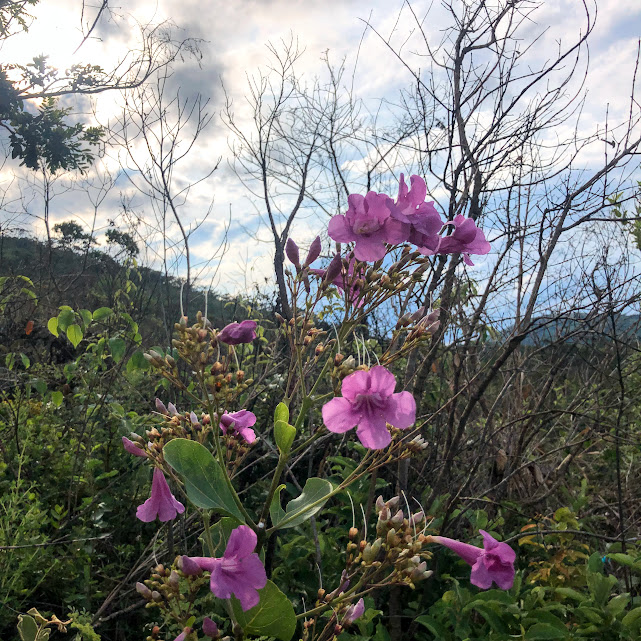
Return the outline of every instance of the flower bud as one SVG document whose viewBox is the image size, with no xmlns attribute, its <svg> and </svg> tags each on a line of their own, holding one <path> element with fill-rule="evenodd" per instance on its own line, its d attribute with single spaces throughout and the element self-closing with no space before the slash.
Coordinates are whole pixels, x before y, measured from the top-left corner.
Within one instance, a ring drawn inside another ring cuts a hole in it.
<svg viewBox="0 0 641 641">
<path fill-rule="evenodd" d="M 323 280 L 323 284 L 327 285 L 331 284 L 341 273 L 342 267 L 342 260 L 340 254 L 336 254 L 329 264 L 326 271 Z"/>
<path fill-rule="evenodd" d="M 151 599 L 156 602 L 158 602 L 162 601 L 162 597 L 160 593 L 159 592 L 154 590 L 154 591 L 151 592 Z"/>
<path fill-rule="evenodd" d="M 306 260 L 305 259 L 304 267 L 308 267 L 312 263 L 319 257 L 321 250 L 321 241 L 318 235 L 311 244 Z"/>
<path fill-rule="evenodd" d="M 404 514 L 403 514 L 402 510 L 398 510 L 394 516 L 392 517 L 391 522 L 392 526 L 396 528 L 402 526 L 404 518 Z"/>
<path fill-rule="evenodd" d="M 391 548 L 395 547 L 397 542 L 396 532 L 394 528 L 392 528 L 388 531 L 387 535 L 386 540 L 387 545 Z"/>
<path fill-rule="evenodd" d="M 288 238 L 285 249 L 287 256 L 290 261 L 296 268 L 298 271 L 300 268 L 300 263 L 299 248 L 295 242 L 292 238 Z"/>
<path fill-rule="evenodd" d="M 350 540 L 353 541 L 355 540 L 358 535 L 359 530 L 355 527 L 351 527 L 348 535 Z"/>
<path fill-rule="evenodd" d="M 137 591 L 143 598 L 147 600 L 151 600 L 152 598 L 152 592 L 147 586 L 140 582 L 137 582 L 135 586 Z"/>
<path fill-rule="evenodd" d="M 179 414 L 174 404 L 170 402 L 167 406 L 168 412 L 173 416 L 178 416 Z"/>
<path fill-rule="evenodd" d="M 155 404 L 156 410 L 160 413 L 164 415 L 167 415 L 168 413 L 167 409 L 162 401 L 158 398 L 155 399 Z"/>
<path fill-rule="evenodd" d="M 199 421 L 195 413 L 196 412 L 191 411 L 190 414 L 190 420 L 193 425 L 198 425 L 199 423 Z"/>
<path fill-rule="evenodd" d="M 410 519 L 410 525 L 415 526 L 422 521 L 423 521 L 425 516 L 423 511 L 419 511 L 419 512 L 412 515 Z"/>
<path fill-rule="evenodd" d="M 212 638 L 216 638 L 220 636 L 220 632 L 219 632 L 216 624 L 213 620 L 206 616 L 203 621 L 202 629 L 204 634 Z"/>
<path fill-rule="evenodd" d="M 176 589 L 179 585 L 179 576 L 175 570 L 172 570 L 169 577 L 168 582 L 171 587 Z"/>
</svg>

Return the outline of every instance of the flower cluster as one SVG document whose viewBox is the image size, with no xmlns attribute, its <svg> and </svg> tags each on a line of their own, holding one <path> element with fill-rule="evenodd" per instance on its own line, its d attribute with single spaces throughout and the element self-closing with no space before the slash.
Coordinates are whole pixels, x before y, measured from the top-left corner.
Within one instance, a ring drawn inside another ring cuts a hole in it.
<svg viewBox="0 0 641 641">
<path fill-rule="evenodd" d="M 415 245 L 421 254 L 428 255 L 462 253 L 466 264 L 472 265 L 469 254 L 482 255 L 487 254 L 491 248 L 482 230 L 477 227 L 473 219 L 458 215 L 452 220 L 444 223 L 432 202 L 425 202 L 427 191 L 425 181 L 415 174 L 410 179 L 411 186 L 408 190 L 402 173 L 396 202 L 384 194 L 371 191 L 365 196 L 354 194 L 348 197 L 348 212 L 333 217 L 329 222 L 328 233 L 333 240 L 343 243 L 354 243 L 354 254 L 356 259 L 362 261 L 376 261 L 382 259 L 387 251 L 386 244 L 393 245 L 405 242 Z M 449 227 L 454 231 L 449 235 L 441 236 Z"/>
</svg>

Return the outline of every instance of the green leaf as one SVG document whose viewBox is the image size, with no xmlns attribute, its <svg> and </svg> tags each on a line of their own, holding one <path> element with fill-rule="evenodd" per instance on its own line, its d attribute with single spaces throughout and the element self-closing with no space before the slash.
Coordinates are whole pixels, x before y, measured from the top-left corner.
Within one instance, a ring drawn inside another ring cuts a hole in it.
<svg viewBox="0 0 641 641">
<path fill-rule="evenodd" d="M 71 308 L 66 306 L 63 306 L 57 318 L 58 326 L 58 330 L 66 331 L 69 326 L 75 322 L 75 314 Z"/>
<path fill-rule="evenodd" d="M 163 453 L 166 460 L 183 478 L 188 498 L 198 507 L 216 509 L 235 517 L 244 524 L 244 517 L 238 508 L 230 491 L 225 481 L 223 470 L 207 448 L 197 442 L 185 439 L 174 439 L 164 446 Z"/>
<path fill-rule="evenodd" d="M 528 613 L 524 620 L 526 624 L 531 622 L 549 625 L 555 628 L 565 634 L 568 632 L 566 627 L 562 620 L 550 612 L 545 610 L 535 610 Z"/>
<path fill-rule="evenodd" d="M 279 421 L 289 422 L 289 408 L 285 403 L 281 402 L 277 406 L 274 413 L 274 421 L 275 423 Z"/>
<path fill-rule="evenodd" d="M 630 627 L 636 624 L 641 624 L 641 607 L 637 607 L 626 614 L 621 621 L 622 625 Z"/>
<path fill-rule="evenodd" d="M 633 569 L 637 571 L 641 571 L 641 564 L 638 560 L 631 556 L 627 554 L 619 553 L 612 553 L 605 556 L 610 559 L 620 564 Z"/>
<path fill-rule="evenodd" d="M 34 379 L 33 384 L 38 393 L 42 396 L 46 395 L 47 388 L 47 384 L 44 380 L 40 379 Z"/>
<path fill-rule="evenodd" d="M 67 336 L 70 341 L 73 345 L 75 349 L 83 339 L 83 333 L 81 329 L 76 323 L 68 326 L 66 330 Z"/>
<path fill-rule="evenodd" d="M 89 310 L 85 309 L 82 309 L 78 311 L 82 321 L 85 328 L 91 323 L 92 319 L 92 314 Z"/>
<path fill-rule="evenodd" d="M 527 630 L 524 638 L 526 641 L 547 640 L 567 639 L 569 635 L 568 630 L 562 631 L 551 625 L 544 623 L 538 623 Z"/>
<path fill-rule="evenodd" d="M 274 496 L 270 505 L 270 517 L 273 525 L 277 524 L 283 520 L 285 516 L 285 512 L 282 508 L 280 502 L 280 496 L 281 492 L 286 486 L 285 484 L 281 484 L 276 488 Z"/>
<path fill-rule="evenodd" d="M 50 318 L 47 324 L 48 329 L 53 335 L 57 337 L 59 336 L 58 327 L 58 319 L 57 317 L 54 317 Z"/>
<path fill-rule="evenodd" d="M 22 364 L 25 369 L 29 369 L 30 365 L 30 359 L 23 353 L 20 354 Z"/>
<path fill-rule="evenodd" d="M 33 617 L 26 615 L 19 615 L 18 618 L 18 626 L 17 626 L 21 641 L 36 641 L 38 634 L 38 625 Z"/>
<path fill-rule="evenodd" d="M 121 338 L 114 337 L 108 341 L 113 360 L 116 362 L 120 362 L 124 356 L 126 349 L 126 342 Z"/>
<path fill-rule="evenodd" d="M 323 479 L 313 477 L 307 480 L 300 496 L 289 503 L 284 512 L 280 506 L 280 487 L 275 495 L 270 508 L 270 513 L 274 527 L 290 528 L 302 523 L 321 510 L 333 490 L 332 484 L 328 481 Z"/>
<path fill-rule="evenodd" d="M 260 599 L 258 605 L 245 612 L 236 598 L 230 599 L 235 618 L 242 628 L 246 635 L 274 637 L 283 641 L 290 641 L 296 629 L 296 618 L 292 604 L 273 582 L 267 581 L 266 586 L 259 591 Z"/>
<path fill-rule="evenodd" d="M 97 309 L 93 312 L 93 320 L 99 322 L 110 316 L 113 313 L 111 308 L 106 307 L 102 307 Z"/>
<path fill-rule="evenodd" d="M 282 420 L 277 420 L 275 423 L 274 432 L 274 436 L 277 444 L 281 452 L 285 454 L 289 454 L 296 435 L 296 431 L 295 427 Z"/>
<path fill-rule="evenodd" d="M 434 636 L 438 640 L 449 638 L 449 634 L 443 625 L 431 617 L 426 615 L 423 615 L 416 618 L 416 622 L 417 622 L 426 627 Z"/>
<path fill-rule="evenodd" d="M 54 404 L 56 407 L 60 407 L 62 405 L 63 401 L 63 393 L 60 391 L 53 391 L 51 394 L 51 399 Z"/>
<path fill-rule="evenodd" d="M 128 362 L 126 368 L 128 372 L 136 370 L 145 370 L 149 368 L 149 364 L 145 358 L 142 351 L 138 350 L 139 351 L 134 352 Z"/>
</svg>

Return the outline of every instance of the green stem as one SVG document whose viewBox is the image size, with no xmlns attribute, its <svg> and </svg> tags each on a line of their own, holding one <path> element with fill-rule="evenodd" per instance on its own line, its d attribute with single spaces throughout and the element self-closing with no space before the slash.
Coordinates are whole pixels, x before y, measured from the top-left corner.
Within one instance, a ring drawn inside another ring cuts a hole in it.
<svg viewBox="0 0 641 641">
<path fill-rule="evenodd" d="M 211 536 L 209 511 L 205 509 L 202 511 L 202 515 L 204 527 L 205 542 L 206 542 L 210 558 L 215 556 L 215 547 Z"/>
</svg>

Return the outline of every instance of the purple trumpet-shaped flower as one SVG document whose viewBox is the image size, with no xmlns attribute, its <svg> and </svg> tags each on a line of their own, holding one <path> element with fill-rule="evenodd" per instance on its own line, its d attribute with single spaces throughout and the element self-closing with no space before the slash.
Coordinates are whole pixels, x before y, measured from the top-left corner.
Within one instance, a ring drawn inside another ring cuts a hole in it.
<svg viewBox="0 0 641 641">
<path fill-rule="evenodd" d="M 150 498 L 137 508 L 136 517 L 144 522 L 149 522 L 154 521 L 157 516 L 162 523 L 174 519 L 178 513 L 183 513 L 185 509 L 184 505 L 177 500 L 171 492 L 163 473 L 158 467 L 154 468 L 151 494 Z"/>
<path fill-rule="evenodd" d="M 395 244 L 406 240 L 409 227 L 391 216 L 394 205 L 393 201 L 386 195 L 371 191 L 364 197 L 358 194 L 351 194 L 348 198 L 349 208 L 345 215 L 335 215 L 329 222 L 328 233 L 331 238 L 339 243 L 355 242 L 354 253 L 358 260 L 367 261 L 375 261 L 384 257 L 386 253 L 385 243 Z"/>
<path fill-rule="evenodd" d="M 203 621 L 202 629 L 204 634 L 211 638 L 217 638 L 220 634 L 217 627 L 216 623 L 209 617 L 205 617 Z"/>
<path fill-rule="evenodd" d="M 443 222 L 432 201 L 425 202 L 427 191 L 425 182 L 418 174 L 410 177 L 411 187 L 409 191 L 404 179 L 404 175 L 401 173 L 398 196 L 391 214 L 393 218 L 409 225 L 409 233 L 406 239 L 416 246 L 421 253 L 431 255 L 438 247 L 440 239 L 438 235 L 443 226 Z"/>
<path fill-rule="evenodd" d="M 219 332 L 217 336 L 220 341 L 229 345 L 237 345 L 252 342 L 256 337 L 256 331 L 257 323 L 252 320 L 245 320 L 240 323 L 235 322 L 227 325 Z"/>
<path fill-rule="evenodd" d="M 430 537 L 433 541 L 445 546 L 453 551 L 472 567 L 470 580 L 472 584 L 482 589 L 490 589 L 493 582 L 500 588 L 506 590 L 510 589 L 513 585 L 515 574 L 514 564 L 516 555 L 513 549 L 505 543 L 499 542 L 484 530 L 478 530 L 483 538 L 483 549 L 475 546 L 445 537 L 437 536 Z"/>
<path fill-rule="evenodd" d="M 258 590 L 266 586 L 267 580 L 266 572 L 258 554 L 254 552 L 257 541 L 256 534 L 247 525 L 241 525 L 232 531 L 223 558 L 193 557 L 187 557 L 202 569 L 211 572 L 210 583 L 210 589 L 217 598 L 229 599 L 233 594 L 240 602 L 242 608 L 245 612 L 257 605 L 260 598 Z"/>
<path fill-rule="evenodd" d="M 137 447 L 135 443 L 126 437 L 122 436 L 122 441 L 124 448 L 127 452 L 135 456 L 140 457 L 147 457 L 147 454 L 141 449 Z"/>
<path fill-rule="evenodd" d="M 382 366 L 376 366 L 367 371 L 358 370 L 342 380 L 342 397 L 335 397 L 323 406 L 322 411 L 323 421 L 329 430 L 336 433 L 343 433 L 357 426 L 357 436 L 363 445 L 370 449 L 382 449 L 391 443 L 391 436 L 386 426 L 386 422 L 398 429 L 406 429 L 415 422 L 416 404 L 412 394 L 406 391 L 394 393 L 396 382 L 393 374 Z"/>
<path fill-rule="evenodd" d="M 362 616 L 365 610 L 364 600 L 362 598 L 355 604 L 350 605 L 346 612 L 343 624 L 348 625 L 352 624 L 355 621 Z"/>
<path fill-rule="evenodd" d="M 483 231 L 477 227 L 474 220 L 459 214 L 451 221 L 445 224 L 455 227 L 451 235 L 440 238 L 439 244 L 435 253 L 442 254 L 462 253 L 466 264 L 472 266 L 474 265 L 469 256 L 470 254 L 479 255 L 484 255 L 488 253 L 491 247 L 489 242 L 485 238 Z"/>
<path fill-rule="evenodd" d="M 241 410 L 234 413 L 226 413 L 221 416 L 220 423 L 221 429 L 225 435 L 230 431 L 236 432 L 245 439 L 246 442 L 252 444 L 256 439 L 255 431 L 250 428 L 256 423 L 256 416 L 251 412 L 247 410 Z"/>
</svg>

